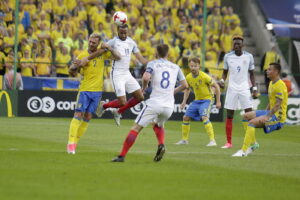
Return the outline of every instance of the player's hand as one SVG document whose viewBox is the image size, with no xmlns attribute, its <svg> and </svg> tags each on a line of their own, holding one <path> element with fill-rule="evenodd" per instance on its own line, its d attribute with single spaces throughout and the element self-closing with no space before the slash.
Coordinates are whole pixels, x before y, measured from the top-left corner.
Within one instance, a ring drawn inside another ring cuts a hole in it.
<svg viewBox="0 0 300 200">
<path fill-rule="evenodd" d="M 186 104 L 187 103 L 183 103 L 180 105 L 180 109 L 183 110 L 185 108 Z"/>
<path fill-rule="evenodd" d="M 261 94 L 257 92 L 259 91 L 253 91 L 252 93 L 252 97 L 253 99 L 257 99 L 260 95 Z"/>
<path fill-rule="evenodd" d="M 148 87 L 144 87 L 146 88 L 142 88 L 142 93 L 145 94 L 146 94 L 146 91 Z"/>
<path fill-rule="evenodd" d="M 217 102 L 216 104 L 216 108 L 220 109 L 221 107 L 221 102 Z"/>
<path fill-rule="evenodd" d="M 110 50 L 111 48 L 111 46 L 106 43 L 103 42 L 101 45 L 102 50 L 103 49 L 107 49 Z"/>
<path fill-rule="evenodd" d="M 82 67 L 87 65 L 89 61 L 88 58 L 89 57 L 84 57 L 81 61 L 79 66 L 81 66 Z"/>
<path fill-rule="evenodd" d="M 221 80 L 217 82 L 220 87 L 220 88 L 224 89 L 225 85 L 225 83 L 223 79 L 221 79 Z"/>
<path fill-rule="evenodd" d="M 262 117 L 261 122 L 262 123 L 264 124 L 265 123 L 269 120 L 269 117 L 266 115 Z"/>
</svg>

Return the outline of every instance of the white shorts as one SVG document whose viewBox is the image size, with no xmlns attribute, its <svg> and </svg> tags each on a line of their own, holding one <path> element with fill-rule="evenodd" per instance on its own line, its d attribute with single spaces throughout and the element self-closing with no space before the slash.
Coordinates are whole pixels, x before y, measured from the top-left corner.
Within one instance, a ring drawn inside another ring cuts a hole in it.
<svg viewBox="0 0 300 200">
<path fill-rule="evenodd" d="M 173 108 L 163 107 L 150 107 L 146 105 L 136 118 L 135 123 L 143 127 L 145 127 L 149 124 L 152 123 L 156 123 L 159 127 L 163 127 L 164 123 L 169 119 L 173 112 Z"/>
<path fill-rule="evenodd" d="M 237 91 L 232 89 L 228 88 L 226 95 L 225 103 L 224 108 L 232 110 L 238 110 L 242 109 L 242 110 L 250 108 L 253 108 L 252 97 L 250 91 L 250 90 Z"/>
<path fill-rule="evenodd" d="M 117 97 L 124 96 L 126 95 L 126 92 L 130 94 L 139 89 L 141 89 L 140 85 L 139 84 L 135 78 L 129 73 L 124 75 L 114 75 L 112 72 L 111 74 L 111 79 L 112 85 L 115 91 Z"/>
</svg>

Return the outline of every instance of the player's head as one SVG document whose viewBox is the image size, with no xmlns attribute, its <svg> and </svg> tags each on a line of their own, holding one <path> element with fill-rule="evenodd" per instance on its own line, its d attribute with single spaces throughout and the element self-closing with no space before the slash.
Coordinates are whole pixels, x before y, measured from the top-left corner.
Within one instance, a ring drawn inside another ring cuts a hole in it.
<svg viewBox="0 0 300 200">
<path fill-rule="evenodd" d="M 164 44 L 159 44 L 156 49 L 158 58 L 166 58 L 168 54 L 169 50 L 169 49 L 168 45 Z"/>
<path fill-rule="evenodd" d="M 118 33 L 119 38 L 124 41 L 125 40 L 126 40 L 128 33 L 128 25 L 126 24 L 122 24 L 124 25 L 120 25 L 117 27 Z"/>
<path fill-rule="evenodd" d="M 195 57 L 193 57 L 189 59 L 189 68 L 190 66 L 191 73 L 197 75 L 199 73 L 200 63 L 200 59 Z"/>
<path fill-rule="evenodd" d="M 270 65 L 269 63 L 269 68 L 267 70 L 267 77 L 272 80 L 275 79 L 280 76 L 281 70 L 281 65 L 278 63 L 271 63 Z"/>
<path fill-rule="evenodd" d="M 96 51 L 99 44 L 101 40 L 101 36 L 98 34 L 93 33 L 89 38 L 88 50 L 92 52 Z"/>
<path fill-rule="evenodd" d="M 239 36 L 234 36 L 233 39 L 233 49 L 236 53 L 240 53 L 242 51 L 243 43 L 243 39 L 244 41 L 243 37 Z"/>
</svg>

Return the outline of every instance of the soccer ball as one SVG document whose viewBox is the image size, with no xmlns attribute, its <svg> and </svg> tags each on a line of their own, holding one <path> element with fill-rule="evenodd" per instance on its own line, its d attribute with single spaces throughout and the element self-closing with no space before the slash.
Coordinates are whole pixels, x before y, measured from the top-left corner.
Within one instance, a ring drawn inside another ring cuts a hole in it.
<svg viewBox="0 0 300 200">
<path fill-rule="evenodd" d="M 113 16 L 114 23 L 118 25 L 118 26 L 121 25 L 125 24 L 127 21 L 127 16 L 124 12 L 120 11 L 117 11 Z"/>
</svg>

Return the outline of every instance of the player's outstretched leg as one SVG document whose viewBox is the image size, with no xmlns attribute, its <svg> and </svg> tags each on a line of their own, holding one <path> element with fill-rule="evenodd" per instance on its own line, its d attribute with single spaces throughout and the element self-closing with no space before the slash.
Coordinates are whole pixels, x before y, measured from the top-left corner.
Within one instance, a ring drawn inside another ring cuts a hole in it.
<svg viewBox="0 0 300 200">
<path fill-rule="evenodd" d="M 138 134 L 138 132 L 134 130 L 131 130 L 128 134 L 128 135 L 125 140 L 123 144 L 123 147 L 121 152 L 118 157 L 112 159 L 112 162 L 123 162 L 125 161 L 125 157 L 127 153 L 131 147 L 134 143 Z"/>
<path fill-rule="evenodd" d="M 105 101 L 100 101 L 98 106 L 95 112 L 96 115 L 98 115 L 96 116 L 100 118 L 100 116 L 101 118 L 106 109 L 104 108 L 104 104 L 106 104 Z"/>
<path fill-rule="evenodd" d="M 128 109 L 136 105 L 141 102 L 141 101 L 133 97 L 131 98 L 127 101 L 125 105 L 119 108 L 118 113 L 122 114 Z"/>
</svg>

